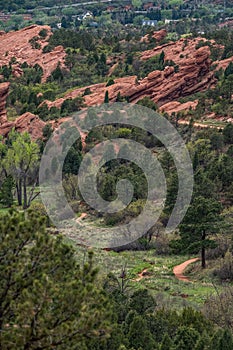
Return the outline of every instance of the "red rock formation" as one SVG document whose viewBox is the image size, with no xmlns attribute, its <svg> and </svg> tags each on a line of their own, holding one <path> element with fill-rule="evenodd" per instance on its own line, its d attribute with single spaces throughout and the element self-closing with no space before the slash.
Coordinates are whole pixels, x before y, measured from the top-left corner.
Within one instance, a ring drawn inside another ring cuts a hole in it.
<svg viewBox="0 0 233 350">
<path fill-rule="evenodd" d="M 167 35 L 167 31 L 164 29 L 162 29 L 162 30 L 154 32 L 151 37 L 155 39 L 157 43 L 160 43 Z M 144 42 L 149 42 L 149 35 L 147 34 L 141 38 L 141 41 Z"/>
<path fill-rule="evenodd" d="M 169 114 L 170 115 L 173 113 L 178 113 L 178 112 L 190 110 L 190 109 L 195 110 L 197 106 L 198 102 L 198 100 L 194 100 L 196 101 L 189 101 L 185 103 L 180 103 L 177 101 L 169 102 L 165 104 L 160 108 L 161 112 L 165 112 Z"/>
<path fill-rule="evenodd" d="M 5 83 L 1 83 L 0 86 L 0 127 L 3 123 L 7 122 L 7 116 L 5 107 L 6 105 L 6 99 L 8 95 L 9 89 L 9 83 L 7 82 Z"/>
<path fill-rule="evenodd" d="M 141 58 L 142 60 L 146 60 L 156 55 L 157 55 L 161 54 L 162 50 L 165 54 L 165 60 L 172 60 L 178 65 L 182 64 L 184 65 L 187 60 L 193 59 L 196 54 L 197 48 L 196 48 L 199 42 L 207 40 L 203 38 L 197 38 L 193 39 L 187 38 L 181 38 L 181 39 L 175 42 L 170 42 L 166 44 L 160 46 L 156 46 L 154 49 L 145 51 L 142 53 Z M 212 44 L 220 49 L 224 48 L 220 45 L 215 44 L 214 40 L 209 40 Z M 205 46 L 200 49 L 208 50 L 208 46 Z"/>
<path fill-rule="evenodd" d="M 157 49 L 156 53 L 168 50 L 165 54 L 165 59 L 173 60 L 180 67 L 176 72 L 173 66 L 168 66 L 162 71 L 154 71 L 149 73 L 147 77 L 138 82 L 136 76 L 132 76 L 116 79 L 114 84 L 106 88 L 106 83 L 97 84 L 88 86 L 92 94 L 84 96 L 86 105 L 90 106 L 102 104 L 104 100 L 105 92 L 108 90 L 110 101 L 115 101 L 118 93 L 120 92 L 121 96 L 127 96 L 130 102 L 135 103 L 147 95 L 160 106 L 185 96 L 188 96 L 196 92 L 205 90 L 212 87 L 216 84 L 216 79 L 214 73 L 211 69 L 210 50 L 208 46 L 197 49 L 195 47 L 198 42 L 197 40 L 189 41 L 189 55 L 180 57 L 183 49 L 184 41 L 183 39 L 178 42 L 178 47 L 176 48 L 174 43 L 167 44 Z M 55 106 L 60 108 L 65 99 L 72 98 L 82 95 L 87 87 L 71 91 L 63 97 L 53 102 L 46 101 L 49 107 Z M 142 58 L 149 57 L 147 53 Z"/>
<path fill-rule="evenodd" d="M 11 59 L 15 57 L 17 62 L 20 63 L 26 62 L 32 66 L 38 63 L 43 69 L 44 73 L 43 77 L 43 81 L 46 81 L 47 78 L 56 67 L 59 61 L 64 66 L 64 59 L 66 55 L 64 48 L 61 46 L 56 47 L 52 52 L 46 53 L 42 52 L 43 47 L 47 45 L 47 41 L 46 41 L 48 37 L 52 35 L 51 28 L 48 26 L 43 26 L 33 25 L 14 32 L 4 33 L 1 34 L 0 47 L 0 66 L 4 65 L 8 65 Z M 39 32 L 43 29 L 46 29 L 48 34 L 46 39 L 39 39 L 38 42 L 41 46 L 41 49 L 33 49 L 29 41 L 33 38 L 39 36 Z M 13 66 L 17 76 L 19 73 L 19 66 L 15 65 Z"/>
<path fill-rule="evenodd" d="M 154 32 L 152 36 L 156 41 L 157 42 L 159 43 L 160 42 L 167 36 L 167 31 L 164 29 L 161 30 L 156 32 Z"/>
<path fill-rule="evenodd" d="M 34 140 L 38 139 L 38 138 L 42 137 L 43 129 L 46 123 L 43 121 L 37 116 L 29 112 L 26 112 L 15 120 L 15 121 L 11 122 L 7 122 L 3 123 L 0 127 L 0 134 L 6 137 L 9 132 L 10 132 L 13 127 L 16 131 L 21 132 L 28 132 Z"/>
<path fill-rule="evenodd" d="M 224 71 L 227 68 L 230 62 L 233 62 L 233 56 L 229 58 L 222 60 L 216 61 L 213 63 L 217 65 L 217 66 L 215 70 L 218 70 L 222 68 Z"/>
<path fill-rule="evenodd" d="M 132 76 L 116 79 L 114 84 L 106 87 L 106 83 L 92 85 L 81 88 L 68 93 L 62 98 L 52 101 L 45 101 L 51 109 L 52 105 L 60 108 L 64 100 L 71 98 L 72 99 L 84 94 L 85 89 L 90 88 L 90 94 L 83 97 L 87 106 L 92 106 L 102 104 L 104 100 L 105 92 L 108 91 L 110 102 L 116 101 L 117 95 L 128 97 L 131 103 L 135 103 L 144 97 L 148 96 L 159 105 L 161 111 L 169 113 L 182 111 L 190 108 L 195 109 L 198 101 L 181 104 L 177 100 L 182 97 L 191 95 L 196 92 L 211 88 L 216 85 L 216 81 L 210 58 L 210 50 L 208 46 L 197 49 L 196 46 L 201 38 L 193 40 L 189 39 L 182 39 L 175 43 L 169 43 L 144 52 L 141 56 L 141 60 L 145 60 L 164 51 L 165 55 L 165 60 L 171 60 L 178 65 L 178 70 L 172 66 L 168 66 L 162 71 L 155 70 L 149 73 L 147 77 L 139 81 L 136 76 Z M 1 37 L 0 48 L 0 65 L 8 62 L 14 55 L 19 62 L 27 61 L 30 64 L 38 63 L 44 68 L 44 80 L 56 66 L 62 56 L 64 60 L 65 54 L 63 48 L 59 47 L 49 54 L 42 54 L 41 50 L 33 50 L 28 40 L 39 33 L 42 28 L 46 28 L 49 32 L 49 27 L 32 26 L 23 30 L 14 33 L 3 34 Z M 5 109 L 5 103 L 9 88 L 9 83 L 2 83 L 0 86 L 0 134 L 5 135 L 14 127 L 20 132 L 27 131 L 31 134 L 32 138 L 36 139 L 42 136 L 42 131 L 45 124 L 39 117 L 29 113 L 25 113 L 13 122 L 8 122 Z M 225 69 L 229 63 L 233 58 L 217 62 L 217 70 L 221 67 Z M 16 76 L 21 74 L 16 63 L 13 71 Z M 54 129 L 61 121 L 59 119 L 59 123 L 51 122 Z M 7 43 L 7 38 L 11 41 L 11 47 Z M 2 54 L 8 50 L 9 49 L 8 55 Z M 47 43 L 41 42 L 43 47 Z M 4 43 L 5 47 L 3 51 Z"/>
<path fill-rule="evenodd" d="M 39 118 L 38 116 L 33 114 L 29 112 L 27 112 L 25 113 L 16 119 L 14 128 L 15 126 L 16 131 L 20 132 L 24 132 L 26 131 L 31 135 L 32 139 L 37 139 L 41 137 L 43 129 L 46 123 Z"/>
</svg>

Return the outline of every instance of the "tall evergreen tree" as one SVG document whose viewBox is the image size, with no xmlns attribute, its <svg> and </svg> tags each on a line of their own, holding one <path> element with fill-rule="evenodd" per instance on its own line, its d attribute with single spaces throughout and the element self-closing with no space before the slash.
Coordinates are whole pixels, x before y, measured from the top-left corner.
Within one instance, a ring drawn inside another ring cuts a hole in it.
<svg viewBox="0 0 233 350">
<path fill-rule="evenodd" d="M 4 180 L 1 187 L 0 194 L 0 202 L 3 206 L 10 207 L 12 206 L 13 202 L 13 195 L 14 181 L 12 177 L 13 176 L 7 176 Z"/>
<path fill-rule="evenodd" d="M 201 260 L 202 268 L 206 268 L 206 249 L 215 247 L 214 241 L 208 238 L 208 235 L 215 233 L 219 231 L 222 220 L 220 213 L 221 213 L 221 204 L 214 199 L 210 198 L 206 198 L 202 196 L 199 196 L 195 198 L 190 206 L 182 223 L 180 226 L 180 235 L 181 237 L 180 244 L 183 250 L 188 252 L 195 253 L 201 251 Z"/>
<path fill-rule="evenodd" d="M 105 103 L 109 103 L 109 96 L 108 89 L 105 93 L 104 102 Z"/>
<path fill-rule="evenodd" d="M 108 300 L 103 292 L 94 285 L 97 271 L 93 266 L 91 252 L 88 260 L 81 268 L 77 263 L 74 251 L 70 246 L 66 245 L 61 237 L 54 238 L 46 232 L 42 220 L 30 211 L 26 214 L 13 212 L 0 217 L 0 243 L 1 247 L 0 270 L 0 348 L 13 350 L 34 349 L 85 349 L 89 339 L 94 338 L 101 340 L 108 332 L 107 325 L 111 310 Z"/>
</svg>

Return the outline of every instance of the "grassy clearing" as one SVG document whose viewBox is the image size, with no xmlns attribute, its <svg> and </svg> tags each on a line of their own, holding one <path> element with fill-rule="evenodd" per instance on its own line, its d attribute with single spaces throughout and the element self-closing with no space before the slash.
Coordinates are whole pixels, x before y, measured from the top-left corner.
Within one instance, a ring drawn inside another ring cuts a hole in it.
<svg viewBox="0 0 233 350">
<path fill-rule="evenodd" d="M 119 253 L 108 251 L 93 249 L 94 253 L 94 260 L 100 271 L 105 276 L 110 272 L 114 273 L 118 278 L 123 267 L 126 266 L 127 277 L 132 291 L 141 288 L 148 288 L 152 294 L 156 297 L 160 306 L 178 309 L 185 306 L 191 306 L 200 309 L 207 298 L 211 295 L 216 294 L 215 288 L 207 274 L 205 279 L 199 275 L 197 271 L 191 274 L 192 282 L 186 282 L 177 280 L 173 273 L 173 267 L 191 258 L 190 256 L 156 256 L 154 250 L 144 251 L 126 251 Z M 76 246 L 76 250 L 77 258 L 82 264 L 87 252 L 86 248 Z M 147 269 L 148 275 L 143 278 L 139 281 L 134 280 L 143 269 Z M 66 238 L 67 242 L 73 245 L 73 242 Z M 200 261 L 194 264 L 196 267 L 200 265 Z M 219 290 L 223 287 L 218 286 Z"/>
</svg>

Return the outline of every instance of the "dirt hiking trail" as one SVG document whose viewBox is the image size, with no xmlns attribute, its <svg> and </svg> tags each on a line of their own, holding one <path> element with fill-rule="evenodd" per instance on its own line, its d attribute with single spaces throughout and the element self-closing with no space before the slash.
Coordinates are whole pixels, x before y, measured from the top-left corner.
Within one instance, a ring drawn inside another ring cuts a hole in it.
<svg viewBox="0 0 233 350">
<path fill-rule="evenodd" d="M 176 266 L 173 268 L 173 272 L 177 279 L 187 282 L 191 282 L 191 280 L 183 274 L 185 270 L 188 265 L 197 261 L 201 259 L 197 258 L 193 258 L 186 261 L 181 264 Z"/>
</svg>

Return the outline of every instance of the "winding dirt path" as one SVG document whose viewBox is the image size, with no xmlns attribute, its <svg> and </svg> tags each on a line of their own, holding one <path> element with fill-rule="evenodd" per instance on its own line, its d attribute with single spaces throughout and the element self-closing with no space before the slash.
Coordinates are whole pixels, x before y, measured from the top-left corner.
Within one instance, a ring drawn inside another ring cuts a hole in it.
<svg viewBox="0 0 233 350">
<path fill-rule="evenodd" d="M 147 270 L 149 269 L 143 269 L 139 274 L 138 272 L 138 277 L 137 278 L 132 281 L 134 281 L 138 282 L 144 278 L 149 277 L 147 274 Z"/>
<path fill-rule="evenodd" d="M 191 282 L 191 280 L 183 274 L 184 272 L 184 271 L 188 265 L 197 261 L 201 259 L 197 258 L 194 258 L 186 261 L 181 264 L 176 266 L 173 268 L 173 272 L 176 278 L 182 281 L 189 282 Z"/>
<path fill-rule="evenodd" d="M 76 219 L 76 223 L 77 222 L 82 226 L 83 226 L 82 221 L 87 215 L 87 213 L 81 213 L 81 215 Z"/>
</svg>

